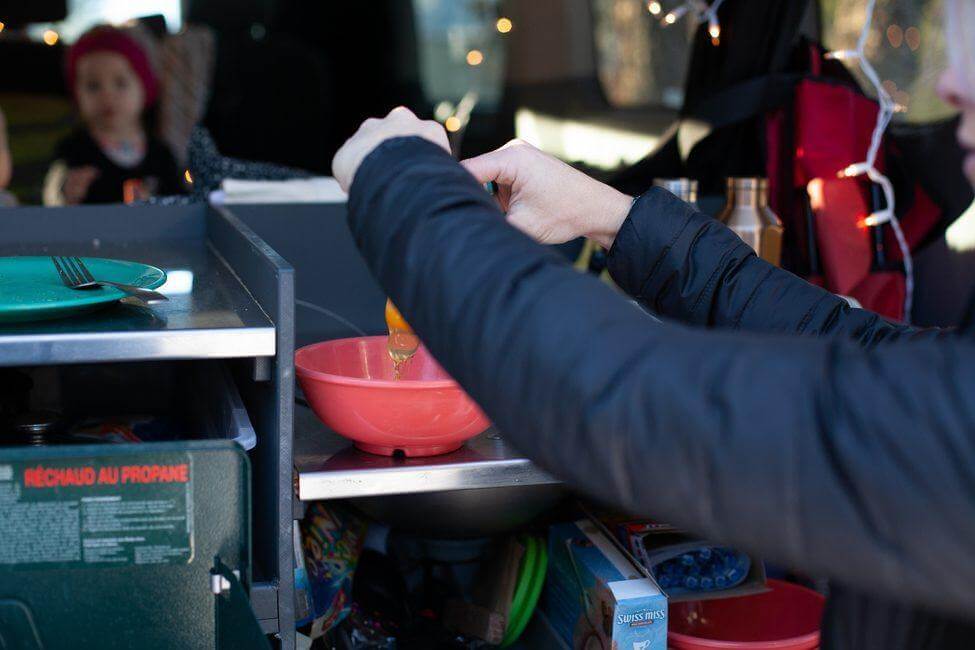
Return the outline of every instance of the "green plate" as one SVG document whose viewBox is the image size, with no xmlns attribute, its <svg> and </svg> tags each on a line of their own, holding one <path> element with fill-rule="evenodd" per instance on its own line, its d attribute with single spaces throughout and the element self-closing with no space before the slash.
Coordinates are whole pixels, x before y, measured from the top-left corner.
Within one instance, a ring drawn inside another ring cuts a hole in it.
<svg viewBox="0 0 975 650">
<path fill-rule="evenodd" d="M 91 311 L 124 298 L 126 294 L 112 287 L 102 287 L 97 289 L 75 290 L 64 286 L 50 257 L 24 257 L 0 257 L 0 323 L 14 323 L 61 318 Z M 166 273 L 155 267 L 133 262 L 86 257 L 82 259 L 95 279 L 122 283 L 148 289 L 156 289 L 166 282 Z"/>
</svg>

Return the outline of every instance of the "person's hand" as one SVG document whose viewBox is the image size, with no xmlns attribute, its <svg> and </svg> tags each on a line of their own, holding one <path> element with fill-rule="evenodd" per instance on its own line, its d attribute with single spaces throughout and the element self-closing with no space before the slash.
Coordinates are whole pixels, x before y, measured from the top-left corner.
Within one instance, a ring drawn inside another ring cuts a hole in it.
<svg viewBox="0 0 975 650">
<path fill-rule="evenodd" d="M 385 140 L 397 137 L 410 136 L 418 136 L 433 142 L 449 152 L 450 148 L 445 130 L 439 123 L 427 120 L 421 120 L 407 108 L 401 106 L 393 109 L 385 118 L 368 118 L 359 128 L 343 145 L 334 156 L 332 163 L 332 173 L 344 191 L 348 192 L 359 166 L 369 153 Z"/>
<path fill-rule="evenodd" d="M 100 171 L 96 168 L 92 166 L 83 166 L 68 169 L 62 191 L 65 202 L 69 205 L 76 205 L 81 203 L 87 195 L 89 187 L 94 180 L 100 175 Z"/>
<path fill-rule="evenodd" d="M 494 181 L 498 186 L 498 199 L 511 224 L 541 243 L 550 244 L 563 243 L 584 235 L 607 248 L 611 246 L 630 209 L 632 198 L 595 180 L 524 142 L 516 140 L 497 150 L 461 162 L 480 183 Z"/>
</svg>

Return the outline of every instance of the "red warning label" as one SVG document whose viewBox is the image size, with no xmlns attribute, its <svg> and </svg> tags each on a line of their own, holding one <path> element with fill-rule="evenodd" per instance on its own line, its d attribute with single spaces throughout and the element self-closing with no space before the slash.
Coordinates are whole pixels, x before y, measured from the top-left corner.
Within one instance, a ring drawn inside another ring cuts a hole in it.
<svg viewBox="0 0 975 650">
<path fill-rule="evenodd" d="M 70 467 L 52 467 L 39 465 L 25 469 L 23 475 L 23 483 L 25 488 L 53 488 L 75 486 L 175 483 L 188 483 L 190 479 L 190 472 L 188 463 L 158 464 L 107 466 L 96 467 L 89 465 Z"/>
<path fill-rule="evenodd" d="M 189 454 L 180 452 L 142 452 L 137 455 L 117 453 L 92 456 L 0 461 L 0 569 L 63 568 L 173 564 L 188 564 L 194 556 L 193 523 L 193 462 Z"/>
</svg>

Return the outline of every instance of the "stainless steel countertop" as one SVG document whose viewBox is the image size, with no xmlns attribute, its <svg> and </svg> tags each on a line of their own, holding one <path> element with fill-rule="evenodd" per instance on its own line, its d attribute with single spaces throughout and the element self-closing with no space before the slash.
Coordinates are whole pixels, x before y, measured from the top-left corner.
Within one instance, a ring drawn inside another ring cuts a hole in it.
<svg viewBox="0 0 975 650">
<path fill-rule="evenodd" d="M 403 459 L 373 455 L 356 450 L 348 440 L 327 429 L 307 407 L 295 405 L 295 449 L 294 460 L 297 471 L 297 488 L 299 498 L 304 501 L 440 491 L 559 483 L 507 446 L 493 429 L 471 440 L 458 451 L 441 456 Z"/>
<path fill-rule="evenodd" d="M 0 366 L 162 359 L 194 359 L 274 356 L 275 352 L 275 332 L 273 323 L 224 262 L 202 241 L 187 240 L 176 242 L 116 245 L 89 243 L 82 245 L 58 245 L 56 251 L 36 246 L 0 245 L 0 255 L 74 255 L 132 260 L 161 267 L 170 277 L 160 291 L 169 297 L 169 302 L 156 303 L 147 308 L 126 304 L 117 304 L 93 313 L 57 320 L 7 325 L 0 325 Z"/>
</svg>

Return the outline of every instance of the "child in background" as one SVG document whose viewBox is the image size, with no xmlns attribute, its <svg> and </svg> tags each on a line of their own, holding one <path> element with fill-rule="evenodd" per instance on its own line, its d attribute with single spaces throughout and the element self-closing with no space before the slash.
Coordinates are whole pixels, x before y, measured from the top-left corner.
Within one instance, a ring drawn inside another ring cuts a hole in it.
<svg viewBox="0 0 975 650">
<path fill-rule="evenodd" d="M 170 150 L 145 127 L 145 113 L 155 102 L 158 92 L 158 80 L 147 53 L 135 38 L 114 27 L 100 26 L 87 31 L 68 51 L 66 74 L 69 90 L 73 95 L 83 125 L 58 144 L 57 160 L 52 166 L 45 181 L 44 202 L 49 205 L 131 202 L 154 196 L 182 193 L 181 176 Z"/>
</svg>

